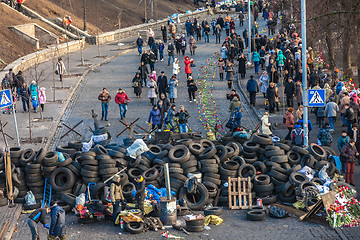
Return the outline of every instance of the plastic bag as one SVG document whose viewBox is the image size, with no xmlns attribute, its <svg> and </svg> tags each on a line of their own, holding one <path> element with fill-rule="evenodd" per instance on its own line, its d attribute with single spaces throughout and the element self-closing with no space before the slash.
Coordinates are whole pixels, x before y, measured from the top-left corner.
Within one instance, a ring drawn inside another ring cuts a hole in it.
<svg viewBox="0 0 360 240">
<path fill-rule="evenodd" d="M 86 194 L 82 193 L 77 197 L 76 198 L 76 204 L 75 206 L 77 210 L 82 210 L 85 204 L 85 195 Z"/>
<path fill-rule="evenodd" d="M 223 221 L 223 219 L 215 215 L 207 215 L 205 219 L 205 226 L 209 225 L 210 224 L 218 225 L 222 223 Z"/>
<path fill-rule="evenodd" d="M 298 172 L 303 174 L 307 176 L 307 177 L 310 181 L 314 178 L 315 172 L 316 171 L 307 166 L 305 166 L 300 170 Z"/>
<path fill-rule="evenodd" d="M 328 182 L 330 180 L 331 182 L 331 180 L 328 175 L 326 171 L 329 167 L 329 164 L 326 164 L 326 165 L 322 167 L 323 168 L 319 171 L 318 175 L 321 180 L 325 182 Z"/>
<path fill-rule="evenodd" d="M 25 197 L 26 206 L 27 205 L 32 205 L 36 204 L 36 200 L 34 195 L 30 190 Z"/>
<path fill-rule="evenodd" d="M 289 216 L 288 212 L 284 209 L 276 206 L 270 206 L 269 209 L 269 216 L 271 217 L 280 219 L 289 217 Z"/>
<path fill-rule="evenodd" d="M 59 162 L 63 162 L 65 159 L 65 158 L 62 152 L 57 152 L 58 156 L 58 160 Z"/>
<path fill-rule="evenodd" d="M 145 152 L 149 151 L 149 149 L 142 139 L 138 139 L 134 141 L 134 142 L 131 146 L 126 149 L 126 155 L 135 159 L 140 155 Z"/>
</svg>

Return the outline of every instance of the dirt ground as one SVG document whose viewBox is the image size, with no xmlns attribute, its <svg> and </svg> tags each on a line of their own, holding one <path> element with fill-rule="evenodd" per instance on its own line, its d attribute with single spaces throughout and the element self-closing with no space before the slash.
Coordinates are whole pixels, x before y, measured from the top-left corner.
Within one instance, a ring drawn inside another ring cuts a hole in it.
<svg viewBox="0 0 360 240">
<path fill-rule="evenodd" d="M 119 17 L 121 18 L 120 25 L 122 27 L 126 27 L 139 24 L 144 22 L 145 10 L 145 0 L 86 0 L 86 15 L 88 31 L 92 34 L 97 34 L 97 31 L 111 31 L 119 27 Z M 83 29 L 83 13 L 84 15 L 83 1 L 67 0 L 26 0 L 25 5 L 37 11 L 41 14 L 47 17 L 62 17 L 66 14 L 70 14 L 75 25 Z M 161 19 L 177 12 L 183 12 L 194 9 L 193 0 L 156 0 L 154 3 L 154 19 Z M 151 10 L 149 1 L 146 1 L 147 5 L 147 18 L 149 19 L 151 15 Z"/>
<path fill-rule="evenodd" d="M 119 17 L 120 19 L 120 27 L 126 27 L 143 23 L 145 15 L 145 0 L 85 0 L 86 6 L 86 11 L 87 29 L 90 34 L 98 34 L 104 32 L 111 31 L 119 28 Z M 27 23 L 35 22 L 43 27 L 59 36 L 62 36 L 57 31 L 38 20 L 30 19 L 10 9 L 3 5 L 0 5 L 0 42 L 0 49 L 3 49 L 0 53 L 0 70 L 8 64 L 21 57 L 36 51 L 35 47 L 29 43 L 23 40 L 10 30 L 8 27 Z M 83 1 L 67 0 L 26 0 L 24 5 L 34 10 L 46 18 L 52 18 L 57 17 L 62 18 L 67 15 L 71 16 L 73 25 L 83 29 L 83 13 L 84 15 Z M 194 9 L 193 0 L 158 0 L 154 2 L 154 19 L 161 19 L 175 13 Z M 149 2 L 147 0 L 147 18 L 150 19 L 151 15 L 151 10 Z"/>
</svg>

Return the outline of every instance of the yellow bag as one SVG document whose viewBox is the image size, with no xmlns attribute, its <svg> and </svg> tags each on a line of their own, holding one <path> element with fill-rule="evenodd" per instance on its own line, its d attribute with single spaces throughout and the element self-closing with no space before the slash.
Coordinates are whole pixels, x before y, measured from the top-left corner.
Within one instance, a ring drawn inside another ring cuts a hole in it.
<svg viewBox="0 0 360 240">
<path fill-rule="evenodd" d="M 209 215 L 207 216 L 206 216 L 205 220 L 205 224 L 206 226 L 210 224 L 218 225 L 222 223 L 223 221 L 223 219 L 215 215 Z"/>
</svg>

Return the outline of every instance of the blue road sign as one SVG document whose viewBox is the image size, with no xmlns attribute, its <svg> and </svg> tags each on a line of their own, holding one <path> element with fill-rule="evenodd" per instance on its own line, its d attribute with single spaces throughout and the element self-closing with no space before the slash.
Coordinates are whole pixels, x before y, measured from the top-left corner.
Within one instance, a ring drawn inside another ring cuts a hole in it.
<svg viewBox="0 0 360 240">
<path fill-rule="evenodd" d="M 11 93 L 10 89 L 5 89 L 7 90 L 0 91 L 0 108 L 2 108 L 7 107 L 12 105 L 12 100 Z"/>
<path fill-rule="evenodd" d="M 323 89 L 309 89 L 308 92 L 308 106 L 311 107 L 324 107 L 326 103 L 325 98 L 325 90 Z"/>
</svg>

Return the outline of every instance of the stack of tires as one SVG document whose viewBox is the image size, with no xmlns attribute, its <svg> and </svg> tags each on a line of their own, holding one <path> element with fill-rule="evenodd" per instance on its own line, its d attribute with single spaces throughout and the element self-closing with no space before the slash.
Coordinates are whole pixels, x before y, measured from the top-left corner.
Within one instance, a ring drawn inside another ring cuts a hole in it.
<svg viewBox="0 0 360 240">
<path fill-rule="evenodd" d="M 263 206 L 250 206 L 247 212 L 247 219 L 251 221 L 262 221 L 266 219 L 266 214 L 267 208 Z"/>
<path fill-rule="evenodd" d="M 95 183 L 100 181 L 100 176 L 98 171 L 99 169 L 99 162 L 96 158 L 97 154 L 93 151 L 88 151 L 90 152 L 83 153 L 79 159 L 81 164 L 81 174 L 82 180 L 86 185 L 90 182 L 95 182 Z"/>
</svg>

